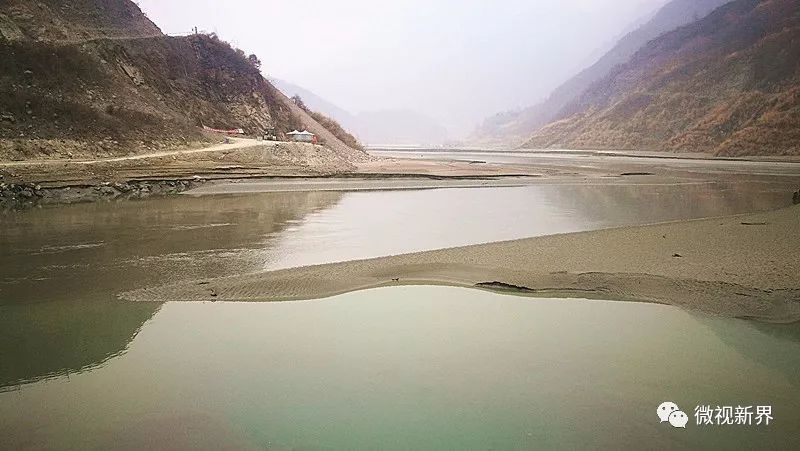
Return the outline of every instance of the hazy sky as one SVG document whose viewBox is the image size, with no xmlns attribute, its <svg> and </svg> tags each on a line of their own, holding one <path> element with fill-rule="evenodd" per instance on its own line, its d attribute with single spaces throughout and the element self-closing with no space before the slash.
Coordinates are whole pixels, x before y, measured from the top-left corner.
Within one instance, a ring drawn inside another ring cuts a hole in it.
<svg viewBox="0 0 800 451">
<path fill-rule="evenodd" d="M 667 0 L 413 0 L 389 2 L 364 0 L 169 0 L 139 0 L 140 7 L 167 33 L 189 32 L 195 25 L 202 30 L 218 32 L 220 37 L 261 58 L 265 74 L 302 86 L 354 113 L 366 110 L 405 108 L 425 113 L 449 127 L 455 136 L 466 131 L 483 118 L 496 112 L 531 105 L 596 57 L 598 50 L 608 48 L 627 26 L 656 8 Z"/>
</svg>

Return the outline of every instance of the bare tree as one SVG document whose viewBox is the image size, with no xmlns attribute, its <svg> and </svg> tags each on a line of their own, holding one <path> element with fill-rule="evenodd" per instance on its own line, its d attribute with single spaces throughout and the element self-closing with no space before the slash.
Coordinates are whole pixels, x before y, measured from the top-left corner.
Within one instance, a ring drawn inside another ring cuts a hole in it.
<svg viewBox="0 0 800 451">
<path fill-rule="evenodd" d="M 260 59 L 254 54 L 250 54 L 248 57 L 249 62 L 257 69 L 261 69 L 262 63 Z"/>
<path fill-rule="evenodd" d="M 308 109 L 300 96 L 296 94 L 291 99 L 295 104 L 296 105 L 305 111 L 308 111 Z"/>
</svg>

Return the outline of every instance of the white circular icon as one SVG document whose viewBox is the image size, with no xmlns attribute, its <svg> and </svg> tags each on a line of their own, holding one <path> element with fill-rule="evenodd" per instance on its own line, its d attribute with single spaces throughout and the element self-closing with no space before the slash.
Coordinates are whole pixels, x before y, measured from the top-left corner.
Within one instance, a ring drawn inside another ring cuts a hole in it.
<svg viewBox="0 0 800 451">
<path fill-rule="evenodd" d="M 679 410 L 671 413 L 668 419 L 669 423 L 674 427 L 679 428 L 685 428 L 689 420 L 687 414 Z"/>
<path fill-rule="evenodd" d="M 657 414 L 659 418 L 662 423 L 669 421 L 669 416 L 674 412 L 680 410 L 676 403 L 670 402 L 664 402 L 658 406 L 657 410 Z"/>
</svg>

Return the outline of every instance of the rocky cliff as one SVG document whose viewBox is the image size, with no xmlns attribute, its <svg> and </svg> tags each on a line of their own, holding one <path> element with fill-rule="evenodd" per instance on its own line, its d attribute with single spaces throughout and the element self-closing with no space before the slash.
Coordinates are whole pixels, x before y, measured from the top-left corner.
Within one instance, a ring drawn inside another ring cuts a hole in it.
<svg viewBox="0 0 800 451">
<path fill-rule="evenodd" d="M 273 127 L 280 137 L 292 129 L 307 129 L 313 132 L 343 160 L 352 161 L 364 158 L 364 153 L 345 144 L 271 85 L 261 74 L 258 61 L 233 48 L 215 35 L 166 36 L 129 0 L 34 1 L 6 0 L 0 16 L 0 143 L 0 159 L 66 158 L 82 156 L 103 157 L 198 145 L 213 139 L 202 133 L 201 126 L 226 129 L 241 128 L 254 135 Z"/>
<path fill-rule="evenodd" d="M 133 2 L 118 0 L 1 0 L 0 5 L 0 33 L 7 39 L 17 40 L 62 41 L 80 41 L 98 38 L 124 38 L 162 36 L 160 29 L 148 19 Z"/>
</svg>

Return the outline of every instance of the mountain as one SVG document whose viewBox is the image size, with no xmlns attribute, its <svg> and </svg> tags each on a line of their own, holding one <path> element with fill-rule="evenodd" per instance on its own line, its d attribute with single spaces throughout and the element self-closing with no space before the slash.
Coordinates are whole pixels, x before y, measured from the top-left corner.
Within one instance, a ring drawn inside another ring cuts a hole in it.
<svg viewBox="0 0 800 451">
<path fill-rule="evenodd" d="M 310 109 L 324 114 L 335 120 L 341 124 L 346 128 L 355 130 L 355 116 L 348 111 L 323 98 L 309 90 L 281 79 L 273 78 L 269 78 L 270 83 L 286 95 L 290 97 L 299 96 Z"/>
<path fill-rule="evenodd" d="M 357 138 L 344 129 L 338 121 L 318 111 L 311 109 L 303 100 L 299 95 L 294 95 L 291 99 L 293 103 L 335 136 L 339 140 L 351 148 L 363 151 L 363 147 Z"/>
<path fill-rule="evenodd" d="M 48 0 L 3 0 L 0 12 L 0 33 L 7 39 L 15 40 L 68 41 L 80 41 L 101 38 L 125 38 L 162 36 L 161 30 L 145 16 L 134 2 L 117 0 L 74 0 L 70 1 Z"/>
<path fill-rule="evenodd" d="M 650 41 L 667 32 L 699 19 L 730 0 L 672 0 L 661 8 L 643 25 L 622 37 L 613 48 L 592 65 L 582 71 L 553 91 L 545 101 L 524 110 L 501 113 L 485 120 L 473 134 L 472 141 L 484 144 L 519 144 L 529 137 L 534 131 L 557 118 L 564 107 L 577 98 L 595 82 L 606 76 L 618 65 L 628 62 L 635 53 Z"/>
<path fill-rule="evenodd" d="M 737 0 L 719 8 L 705 18 L 661 36 L 636 53 L 628 63 L 617 67 L 607 76 L 594 84 L 560 113 L 565 118 L 538 130 L 524 146 L 531 148 L 554 148 L 647 149 L 709 152 L 719 155 L 767 154 L 773 155 L 800 154 L 800 0 Z"/>
<path fill-rule="evenodd" d="M 248 134 L 256 134 L 273 127 L 280 137 L 293 129 L 309 129 L 340 158 L 348 161 L 363 158 L 364 153 L 345 144 L 261 76 L 259 59 L 232 47 L 215 35 L 198 34 L 185 37 L 167 37 L 129 0 L 4 0 L 0 15 L 0 127 L 0 159 L 98 157 L 139 153 L 203 143 L 212 139 L 201 131 L 201 126 L 226 129 L 243 128 Z"/>
<path fill-rule="evenodd" d="M 425 115 L 410 110 L 398 109 L 391 109 L 375 111 L 366 111 L 354 114 L 338 106 L 309 90 L 294 84 L 282 80 L 271 78 L 270 81 L 287 96 L 300 96 L 305 104 L 311 110 L 322 113 L 334 119 L 351 131 L 364 143 L 376 145 L 420 145 L 443 144 L 447 139 L 447 129 L 435 120 Z"/>
<path fill-rule="evenodd" d="M 366 111 L 356 115 L 356 130 L 363 142 L 375 145 L 436 145 L 444 143 L 447 139 L 447 129 L 432 118 L 414 111 L 401 109 L 394 109 L 390 110 Z"/>
</svg>

